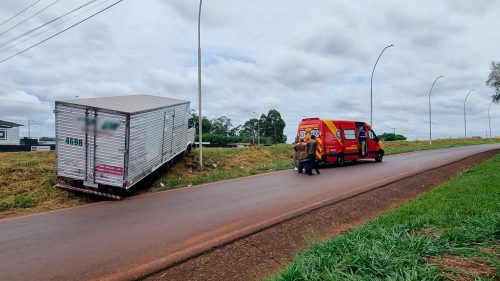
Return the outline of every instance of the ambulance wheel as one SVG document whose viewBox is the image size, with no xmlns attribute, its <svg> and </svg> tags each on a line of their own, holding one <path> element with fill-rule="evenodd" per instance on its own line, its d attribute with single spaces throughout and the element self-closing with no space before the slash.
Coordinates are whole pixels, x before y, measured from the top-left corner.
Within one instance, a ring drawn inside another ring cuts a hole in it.
<svg viewBox="0 0 500 281">
<path fill-rule="evenodd" d="M 375 156 L 375 161 L 378 162 L 382 162 L 384 154 L 382 151 L 379 151 L 377 154 L 376 158 Z"/>
<path fill-rule="evenodd" d="M 344 156 L 342 155 L 338 155 L 337 157 L 336 164 L 339 168 L 340 167 L 344 166 Z"/>
</svg>

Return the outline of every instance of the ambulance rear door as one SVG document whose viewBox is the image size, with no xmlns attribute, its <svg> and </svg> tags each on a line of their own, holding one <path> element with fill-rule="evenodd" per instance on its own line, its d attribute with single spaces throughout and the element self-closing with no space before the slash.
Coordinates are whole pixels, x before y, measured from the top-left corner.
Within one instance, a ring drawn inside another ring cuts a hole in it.
<svg viewBox="0 0 500 281">
<path fill-rule="evenodd" d="M 342 134 L 344 141 L 344 159 L 347 160 L 356 160 L 359 158 L 359 154 L 358 137 L 356 133 L 356 129 L 355 124 L 354 122 L 343 122 L 342 125 Z"/>
</svg>

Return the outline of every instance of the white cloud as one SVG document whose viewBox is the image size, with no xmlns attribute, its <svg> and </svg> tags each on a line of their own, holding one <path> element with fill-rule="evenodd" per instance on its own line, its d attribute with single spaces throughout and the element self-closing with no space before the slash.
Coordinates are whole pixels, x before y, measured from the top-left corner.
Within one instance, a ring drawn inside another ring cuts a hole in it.
<svg viewBox="0 0 500 281">
<path fill-rule="evenodd" d="M 500 3 L 492 0 L 472 1 L 421 1 L 414 3 L 391 0 L 363 1 L 232 1 L 213 0 L 202 3 L 202 89 L 204 113 L 211 118 L 227 114 L 236 124 L 254 116 L 253 112 L 266 113 L 272 108 L 278 109 L 287 123 L 286 134 L 292 139 L 298 122 L 304 116 L 318 116 L 328 118 L 369 120 L 370 75 L 374 63 L 383 47 L 391 43 L 396 45 L 386 51 L 377 66 L 373 80 L 374 126 L 380 132 L 396 129 L 410 138 L 426 139 L 428 132 L 428 92 L 436 76 L 443 75 L 433 90 L 432 99 L 434 135 L 444 137 L 463 135 L 463 100 L 470 89 L 477 88 L 467 103 L 469 135 L 483 135 L 487 127 L 487 109 L 492 91 L 484 85 L 492 59 L 499 61 L 500 39 L 498 35 Z M 126 1 L 70 31 L 0 66 L 1 112 L 0 118 L 51 118 L 54 99 L 147 93 L 190 100 L 193 108 L 198 108 L 197 71 L 197 34 L 198 0 Z M 9 36 L 20 33 L 83 3 L 83 1 L 62 1 Z M 27 5 L 26 1 L 4 1 L 0 14 L 0 20 L 7 18 Z M 500 110 L 492 106 L 492 130 L 500 136 Z M 14 52 L 0 52 L 1 59 Z M 38 42 L 33 39 L 22 46 Z"/>
<path fill-rule="evenodd" d="M 0 109 L 1 115 L 0 119 L 15 120 L 25 120 L 27 119 L 45 121 L 51 118 L 53 108 L 49 104 L 41 101 L 37 96 L 18 90 L 0 89 Z"/>
</svg>

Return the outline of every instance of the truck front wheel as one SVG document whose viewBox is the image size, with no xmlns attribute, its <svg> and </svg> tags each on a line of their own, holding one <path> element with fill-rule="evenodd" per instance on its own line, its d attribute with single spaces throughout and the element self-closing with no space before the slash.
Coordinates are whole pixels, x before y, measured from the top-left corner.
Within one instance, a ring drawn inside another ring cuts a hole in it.
<svg viewBox="0 0 500 281">
<path fill-rule="evenodd" d="M 375 156 L 375 161 L 378 162 L 382 162 L 384 154 L 384 153 L 383 151 L 379 151 L 377 154 L 376 158 Z"/>
<path fill-rule="evenodd" d="M 184 155 L 189 155 L 190 154 L 192 149 L 192 146 L 193 145 L 189 144 L 184 152 Z"/>
</svg>

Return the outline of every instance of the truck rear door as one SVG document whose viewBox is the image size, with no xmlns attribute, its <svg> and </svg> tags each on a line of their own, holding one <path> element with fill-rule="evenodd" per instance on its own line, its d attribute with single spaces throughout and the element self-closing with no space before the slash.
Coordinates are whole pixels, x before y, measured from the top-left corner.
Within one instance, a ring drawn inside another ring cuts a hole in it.
<svg viewBox="0 0 500 281">
<path fill-rule="evenodd" d="M 77 108 L 61 104 L 56 104 L 55 114 L 56 128 L 57 160 L 56 158 L 57 176 L 80 180 L 86 180 L 86 167 L 85 156 L 86 152 L 85 139 L 85 127 L 84 122 L 86 113 L 85 109 Z"/>
<path fill-rule="evenodd" d="M 113 114 L 93 111 L 89 115 L 94 116 L 95 126 L 89 126 L 87 133 L 88 144 L 87 171 L 87 181 L 93 181 L 95 183 L 119 187 L 123 187 L 124 177 L 124 166 L 126 123 L 126 116 L 119 114 Z"/>
</svg>

